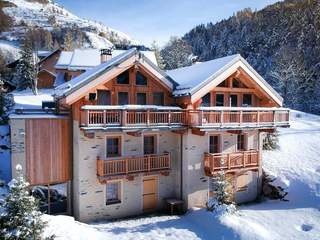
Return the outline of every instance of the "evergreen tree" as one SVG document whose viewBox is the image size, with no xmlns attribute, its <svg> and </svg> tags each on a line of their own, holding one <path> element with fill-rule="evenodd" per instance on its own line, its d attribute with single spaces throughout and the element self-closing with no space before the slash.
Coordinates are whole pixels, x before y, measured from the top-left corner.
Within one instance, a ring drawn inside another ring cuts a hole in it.
<svg viewBox="0 0 320 240">
<path fill-rule="evenodd" d="M 151 44 L 151 50 L 154 51 L 157 62 L 160 69 L 164 69 L 165 66 L 164 63 L 163 59 L 160 52 L 160 49 L 156 41 L 153 41 Z"/>
<path fill-rule="evenodd" d="M 231 195 L 228 191 L 227 188 L 229 185 L 229 184 L 226 178 L 224 171 L 219 171 L 217 175 L 217 176 L 214 177 L 215 188 L 215 197 L 217 201 L 218 205 L 227 204 L 229 204 Z"/>
<path fill-rule="evenodd" d="M 3 206 L 3 211 L 0 216 L 0 238 L 6 240 L 38 240 L 43 239 L 43 233 L 46 223 L 41 218 L 42 215 L 38 208 L 37 202 L 35 198 L 29 194 L 28 188 L 29 184 L 25 180 L 22 173 L 22 168 L 19 164 L 16 167 L 17 174 L 17 178 L 12 180 L 11 185 L 8 196 L 5 199 Z"/>
<path fill-rule="evenodd" d="M 67 31 L 64 38 L 64 48 L 66 51 L 70 51 L 73 50 L 73 39 L 72 35 L 70 31 Z"/>
<path fill-rule="evenodd" d="M 52 50 L 53 48 L 53 44 L 52 35 L 50 31 L 46 31 L 44 37 L 44 48 L 47 50 Z"/>
<path fill-rule="evenodd" d="M 17 89 L 21 90 L 25 89 L 30 88 L 32 89 L 34 94 L 37 94 L 37 67 L 35 57 L 33 53 L 31 40 L 27 38 L 25 38 L 23 43 L 21 57 L 18 62 L 15 77 L 15 82 L 17 85 Z"/>
</svg>

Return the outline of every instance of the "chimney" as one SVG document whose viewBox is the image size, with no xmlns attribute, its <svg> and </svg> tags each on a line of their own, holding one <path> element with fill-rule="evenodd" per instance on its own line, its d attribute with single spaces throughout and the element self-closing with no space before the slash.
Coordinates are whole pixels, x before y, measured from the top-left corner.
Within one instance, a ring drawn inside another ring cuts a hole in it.
<svg viewBox="0 0 320 240">
<path fill-rule="evenodd" d="M 100 51 L 100 55 L 101 63 L 103 63 L 110 60 L 112 57 L 112 53 L 111 49 L 101 49 Z"/>
</svg>

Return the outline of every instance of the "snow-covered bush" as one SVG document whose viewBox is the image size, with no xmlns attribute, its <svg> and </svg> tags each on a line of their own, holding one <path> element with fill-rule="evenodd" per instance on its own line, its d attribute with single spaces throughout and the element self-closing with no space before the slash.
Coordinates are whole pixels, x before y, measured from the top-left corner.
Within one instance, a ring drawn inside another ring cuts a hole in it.
<svg viewBox="0 0 320 240">
<path fill-rule="evenodd" d="M 29 194 L 28 188 L 29 184 L 25 180 L 22 173 L 22 167 L 18 164 L 16 168 L 17 174 L 17 178 L 12 180 L 9 184 L 10 188 L 7 196 L 4 200 L 0 217 L 0 239 L 9 240 L 24 240 L 29 239 L 38 240 L 43 239 L 42 235 L 46 224 L 41 218 L 42 214 L 38 209 L 38 203 L 34 197 Z M 53 240 L 53 237 L 48 238 Z"/>
</svg>

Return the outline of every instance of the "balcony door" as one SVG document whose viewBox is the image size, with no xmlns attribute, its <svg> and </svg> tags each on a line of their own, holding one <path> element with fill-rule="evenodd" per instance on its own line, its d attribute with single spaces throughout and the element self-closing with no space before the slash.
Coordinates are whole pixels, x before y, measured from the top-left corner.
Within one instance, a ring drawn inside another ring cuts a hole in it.
<svg viewBox="0 0 320 240">
<path fill-rule="evenodd" d="M 144 155 L 150 155 L 155 154 L 157 153 L 156 144 L 156 136 L 154 135 L 145 135 L 143 138 L 143 143 Z"/>
<path fill-rule="evenodd" d="M 111 105 L 111 95 L 110 91 L 106 90 L 97 90 L 97 105 Z"/>
<path fill-rule="evenodd" d="M 238 105 L 238 95 L 234 94 L 231 94 L 230 97 L 230 106 L 233 107 L 237 107 Z"/>
</svg>

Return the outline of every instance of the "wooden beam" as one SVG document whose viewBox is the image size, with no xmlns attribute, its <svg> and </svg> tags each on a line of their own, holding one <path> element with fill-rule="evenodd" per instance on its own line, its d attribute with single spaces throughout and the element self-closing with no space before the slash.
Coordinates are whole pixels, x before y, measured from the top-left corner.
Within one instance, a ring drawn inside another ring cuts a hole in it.
<svg viewBox="0 0 320 240">
<path fill-rule="evenodd" d="M 185 129 L 181 129 L 179 130 L 172 130 L 172 132 L 178 134 L 182 135 L 188 131 Z"/>
<path fill-rule="evenodd" d="M 227 130 L 227 133 L 236 134 L 241 134 L 244 132 L 241 130 Z"/>
<path fill-rule="evenodd" d="M 142 133 L 141 131 L 136 131 L 134 132 L 127 132 L 128 135 L 135 137 L 140 137 Z"/>
<path fill-rule="evenodd" d="M 275 129 L 273 128 L 271 129 L 259 129 L 259 132 L 261 132 L 274 133 L 275 131 Z"/>
<path fill-rule="evenodd" d="M 206 132 L 204 131 L 200 131 L 200 129 L 196 128 L 192 128 L 192 134 L 200 136 L 204 136 Z"/>
</svg>

